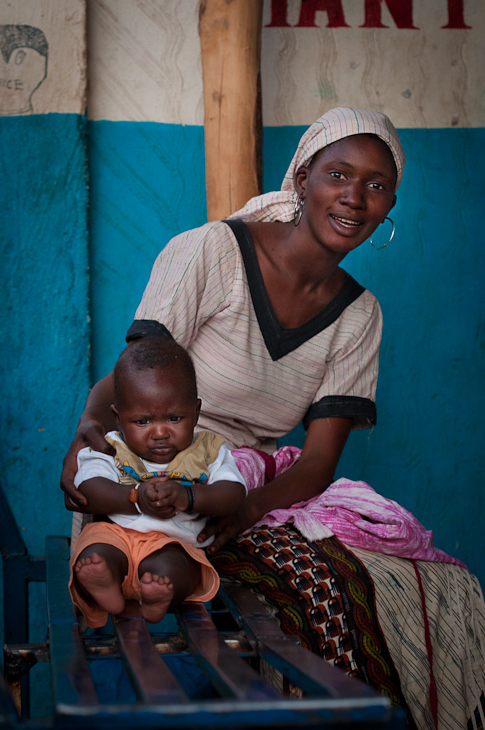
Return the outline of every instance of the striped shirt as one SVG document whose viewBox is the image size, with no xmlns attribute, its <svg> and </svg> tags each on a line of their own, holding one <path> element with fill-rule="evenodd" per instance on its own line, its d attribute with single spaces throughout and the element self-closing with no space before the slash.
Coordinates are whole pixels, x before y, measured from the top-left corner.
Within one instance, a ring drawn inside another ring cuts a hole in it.
<svg viewBox="0 0 485 730">
<path fill-rule="evenodd" d="M 300 327 L 288 330 L 279 324 L 266 291 L 250 234 L 246 227 L 240 244 L 228 224 L 218 221 L 181 234 L 170 241 L 156 260 L 151 276 L 127 339 L 156 331 L 169 332 L 190 354 L 194 362 L 202 406 L 198 427 L 214 431 L 224 437 L 231 447 L 250 446 L 270 451 L 276 447 L 276 439 L 291 431 L 303 418 L 305 426 L 315 418 L 352 417 L 356 428 L 367 428 L 375 422 L 374 404 L 382 326 L 381 312 L 376 298 L 349 276 L 341 292 L 318 314 Z"/>
</svg>

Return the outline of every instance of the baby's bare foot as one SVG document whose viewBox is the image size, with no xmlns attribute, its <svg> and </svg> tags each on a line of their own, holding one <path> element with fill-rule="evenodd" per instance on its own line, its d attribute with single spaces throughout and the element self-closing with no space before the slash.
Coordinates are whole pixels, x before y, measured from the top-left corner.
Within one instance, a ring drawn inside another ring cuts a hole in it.
<svg viewBox="0 0 485 730">
<path fill-rule="evenodd" d="M 173 586 L 168 577 L 160 576 L 146 572 L 141 578 L 141 585 L 140 589 L 141 597 L 141 612 L 143 617 L 148 621 L 152 623 L 156 623 L 162 620 L 167 612 L 173 597 Z"/>
<path fill-rule="evenodd" d="M 77 561 L 74 567 L 74 571 L 77 579 L 82 587 L 87 591 L 100 608 L 111 614 L 118 614 L 122 612 L 125 604 L 125 600 L 121 591 L 121 587 L 112 574 L 105 559 L 96 553 L 92 553 L 89 557 L 81 558 Z"/>
</svg>

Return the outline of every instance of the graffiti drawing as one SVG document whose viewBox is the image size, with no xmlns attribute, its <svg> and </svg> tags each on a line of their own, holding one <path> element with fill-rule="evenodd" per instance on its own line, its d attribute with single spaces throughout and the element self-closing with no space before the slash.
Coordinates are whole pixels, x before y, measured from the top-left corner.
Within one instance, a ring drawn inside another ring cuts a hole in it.
<svg viewBox="0 0 485 730">
<path fill-rule="evenodd" d="M 32 96 L 47 76 L 48 46 L 46 38 L 42 30 L 28 25 L 0 25 L 0 116 L 32 114 L 34 110 L 32 104 Z"/>
</svg>

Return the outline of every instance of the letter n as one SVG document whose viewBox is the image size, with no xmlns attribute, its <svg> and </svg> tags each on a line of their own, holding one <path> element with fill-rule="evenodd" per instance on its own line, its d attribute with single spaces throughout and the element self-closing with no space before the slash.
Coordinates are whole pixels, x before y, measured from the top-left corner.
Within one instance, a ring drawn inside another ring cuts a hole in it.
<svg viewBox="0 0 485 730">
<path fill-rule="evenodd" d="M 328 18 L 328 22 L 326 27 L 332 28 L 337 27 L 350 27 L 345 21 L 344 11 L 342 7 L 341 0 L 303 0 L 301 7 L 299 22 L 296 27 L 318 27 L 315 22 L 315 16 L 317 11 L 323 11 L 327 12 Z"/>
<path fill-rule="evenodd" d="M 472 27 L 464 23 L 464 5 L 463 0 L 448 0 L 448 24 L 441 27 L 447 29 L 468 29 Z"/>
<path fill-rule="evenodd" d="M 413 23 L 413 0 L 384 0 L 397 27 L 401 29 L 416 29 Z M 381 6 L 382 0 L 365 0 L 365 23 L 359 27 L 374 28 L 386 28 L 390 27 L 383 24 L 381 18 Z"/>
</svg>

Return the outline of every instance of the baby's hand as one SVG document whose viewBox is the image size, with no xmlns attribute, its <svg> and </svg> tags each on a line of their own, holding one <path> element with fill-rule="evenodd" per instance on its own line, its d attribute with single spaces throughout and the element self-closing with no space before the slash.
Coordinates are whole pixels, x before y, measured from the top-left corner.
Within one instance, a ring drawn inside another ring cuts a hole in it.
<svg viewBox="0 0 485 730">
<path fill-rule="evenodd" d="M 188 503 L 188 497 L 185 488 L 179 483 L 166 477 L 156 477 L 141 484 L 139 488 L 139 495 L 140 507 L 145 514 L 149 514 L 160 519 L 167 519 L 174 516 L 178 511 L 186 508 Z"/>
</svg>

